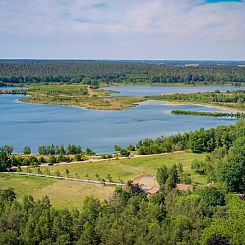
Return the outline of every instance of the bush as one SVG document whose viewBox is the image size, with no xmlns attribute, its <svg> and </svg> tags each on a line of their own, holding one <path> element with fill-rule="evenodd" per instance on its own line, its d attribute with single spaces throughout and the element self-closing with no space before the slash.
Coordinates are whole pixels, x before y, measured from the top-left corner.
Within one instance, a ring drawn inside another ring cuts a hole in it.
<svg viewBox="0 0 245 245">
<path fill-rule="evenodd" d="M 127 149 L 121 149 L 120 152 L 121 155 L 127 157 L 131 154 L 130 153 Z"/>
<path fill-rule="evenodd" d="M 200 198 L 203 203 L 210 205 L 208 206 L 215 206 L 219 205 L 220 206 L 224 206 L 225 204 L 225 197 L 224 193 L 220 189 L 212 187 L 213 188 L 206 188 L 202 190 L 201 189 Z"/>
</svg>

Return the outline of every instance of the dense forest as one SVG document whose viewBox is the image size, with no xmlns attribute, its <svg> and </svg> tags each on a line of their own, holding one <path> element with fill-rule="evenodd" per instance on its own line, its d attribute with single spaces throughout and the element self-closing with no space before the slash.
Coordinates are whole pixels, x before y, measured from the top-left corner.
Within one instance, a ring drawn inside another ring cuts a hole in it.
<svg viewBox="0 0 245 245">
<path fill-rule="evenodd" d="M 195 83 L 217 83 L 221 84 L 228 83 L 232 83 L 238 86 L 245 81 L 245 67 L 226 65 L 219 66 L 209 65 L 190 66 L 180 65 L 150 64 L 143 63 L 111 62 L 92 62 L 86 61 L 79 63 L 73 62 L 60 63 L 52 62 L 29 62 L 25 61 L 19 62 L 11 61 L 13 62 L 0 62 L 0 83 L 4 84 L 9 83 L 38 82 L 80 82 L 91 85 L 101 83 L 182 83 L 186 83 L 190 84 Z"/>
</svg>

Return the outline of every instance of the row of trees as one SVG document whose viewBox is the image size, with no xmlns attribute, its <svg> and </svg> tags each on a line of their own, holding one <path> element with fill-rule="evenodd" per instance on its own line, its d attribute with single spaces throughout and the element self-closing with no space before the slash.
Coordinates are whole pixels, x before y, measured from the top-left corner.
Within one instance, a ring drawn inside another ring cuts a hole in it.
<svg viewBox="0 0 245 245">
<path fill-rule="evenodd" d="M 88 148 L 84 150 L 79 146 L 71 144 L 67 145 L 66 149 L 63 144 L 58 146 L 52 144 L 50 145 L 43 145 L 38 147 L 38 153 L 41 155 L 73 155 L 80 154 L 93 155 L 95 154 L 93 150 L 89 148 Z M 13 153 L 14 147 L 11 145 L 5 145 L 1 147 L 0 148 L 1 151 L 5 151 L 6 153 L 11 154 Z M 25 146 L 23 149 L 22 153 L 27 155 L 31 154 L 32 151 L 30 146 Z"/>
<path fill-rule="evenodd" d="M 216 128 L 206 129 L 208 130 L 202 129 L 198 130 L 187 133 L 181 134 L 165 137 L 164 136 L 154 139 L 147 139 L 139 141 L 136 145 L 136 148 L 141 155 L 162 153 L 174 151 L 179 150 L 189 150 L 195 153 L 211 152 L 220 147 L 225 147 L 229 149 L 233 141 L 239 137 L 239 132 L 245 131 L 245 124 L 244 119 L 235 125 L 229 126 L 220 126 Z"/>
<path fill-rule="evenodd" d="M 177 115 L 186 115 L 203 116 L 221 117 L 244 118 L 245 118 L 245 114 L 243 113 L 238 112 L 234 113 L 226 112 L 209 112 L 199 111 L 181 110 L 172 110 L 171 113 Z"/>
<path fill-rule="evenodd" d="M 83 154 L 91 155 L 96 154 L 89 148 L 87 148 L 84 152 L 81 147 L 82 146 L 78 146 L 70 144 L 65 148 L 64 145 L 54 146 L 56 145 L 50 144 L 52 145 L 47 145 L 39 146 L 38 149 L 38 153 L 41 155 L 53 155 L 60 154 L 65 155 L 65 154 L 69 155 L 80 154 L 85 153 Z"/>
<path fill-rule="evenodd" d="M 217 66 L 201 65 L 196 67 L 190 66 L 181 66 L 158 64 L 153 64 L 113 62 L 85 62 L 75 63 L 65 62 L 61 63 L 42 62 L 16 62 L 5 62 L 0 63 L 0 82 L 5 83 L 41 82 L 81 82 L 85 84 L 94 85 L 101 83 L 127 82 L 134 83 L 142 83 L 146 82 L 151 83 L 194 83 L 198 82 L 209 83 L 223 83 L 227 82 L 239 85 L 239 83 L 245 82 L 245 68 L 236 66 Z"/>
<path fill-rule="evenodd" d="M 175 100 L 188 101 L 192 101 L 204 103 L 219 103 L 227 105 L 235 103 L 236 107 L 243 108 L 244 108 L 245 100 L 245 90 L 237 90 L 239 91 L 227 92 L 217 92 L 219 91 L 214 92 L 200 93 L 180 94 L 162 95 L 150 96 L 149 98 L 151 99 L 158 100 L 177 101 Z"/>
</svg>

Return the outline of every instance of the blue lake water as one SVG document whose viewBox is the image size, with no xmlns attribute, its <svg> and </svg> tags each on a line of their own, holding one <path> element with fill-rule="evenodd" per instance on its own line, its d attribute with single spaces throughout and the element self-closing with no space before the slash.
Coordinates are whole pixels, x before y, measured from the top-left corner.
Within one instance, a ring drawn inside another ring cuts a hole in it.
<svg viewBox="0 0 245 245">
<path fill-rule="evenodd" d="M 105 87 L 101 89 L 107 90 L 111 90 L 119 92 L 120 93 L 116 93 L 109 95 L 112 96 L 144 96 L 159 95 L 163 94 L 184 93 L 206 92 L 220 91 L 220 92 L 224 91 L 245 90 L 245 87 L 225 86 L 147 86 L 135 85 L 132 85 L 128 86 L 115 86 Z"/>
<path fill-rule="evenodd" d="M 26 88 L 24 87 L 11 87 L 5 86 L 1 87 L 0 85 L 0 90 L 26 90 Z"/>
<path fill-rule="evenodd" d="M 146 137 L 153 138 L 163 135 L 169 135 L 198 129 L 202 127 L 207 128 L 215 127 L 219 125 L 227 125 L 235 123 L 236 119 L 227 118 L 190 116 L 178 115 L 171 115 L 170 111 L 174 109 L 178 109 L 204 111 L 210 111 L 219 110 L 210 107 L 195 105 L 172 105 L 162 102 L 150 101 L 142 103 L 138 106 L 124 110 L 118 111 L 107 111 L 89 110 L 66 106 L 52 105 L 29 104 L 17 102 L 23 95 L 0 95 L 0 145 L 8 144 L 15 146 L 15 152 L 20 152 L 25 145 L 30 145 L 34 153 L 39 145 L 55 144 L 56 145 L 65 144 L 63 145 L 72 144 L 80 145 L 84 148 L 90 147 L 98 153 L 112 152 L 115 144 L 125 146 L 133 144 Z M 151 88 L 156 90 L 156 87 Z M 175 89 L 177 87 L 170 87 Z"/>
</svg>

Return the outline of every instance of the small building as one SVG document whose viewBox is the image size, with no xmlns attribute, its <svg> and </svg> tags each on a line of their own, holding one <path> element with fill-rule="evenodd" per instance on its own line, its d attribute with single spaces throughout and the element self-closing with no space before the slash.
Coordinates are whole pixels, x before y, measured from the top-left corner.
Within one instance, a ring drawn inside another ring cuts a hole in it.
<svg viewBox="0 0 245 245">
<path fill-rule="evenodd" d="M 160 188 L 155 186 L 153 187 L 152 187 L 149 189 L 148 189 L 146 193 L 148 194 L 146 195 L 154 195 L 159 193 L 160 192 Z"/>
<path fill-rule="evenodd" d="M 177 190 L 184 191 L 192 191 L 193 189 L 193 185 L 189 184 L 177 184 L 176 187 Z"/>
</svg>

